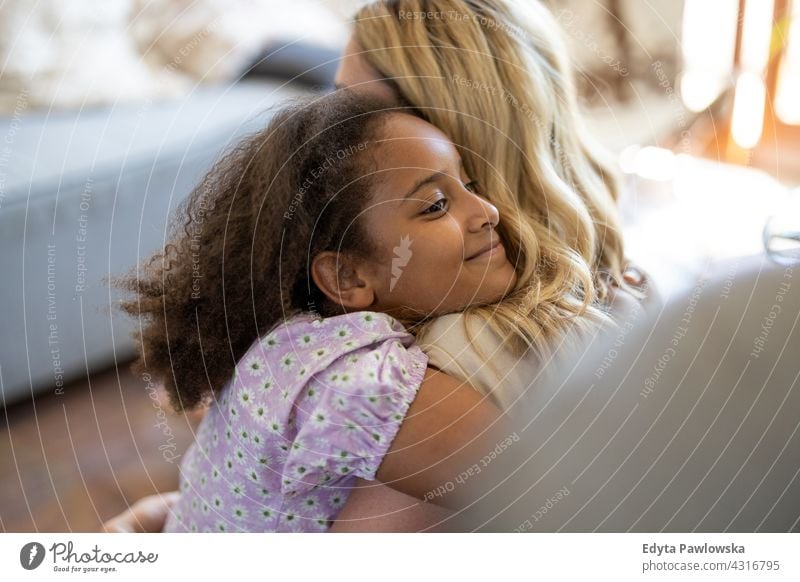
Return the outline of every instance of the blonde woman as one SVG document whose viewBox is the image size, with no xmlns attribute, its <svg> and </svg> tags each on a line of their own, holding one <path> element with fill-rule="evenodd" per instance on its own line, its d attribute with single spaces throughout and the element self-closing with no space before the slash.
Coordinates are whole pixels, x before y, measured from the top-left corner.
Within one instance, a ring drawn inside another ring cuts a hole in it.
<svg viewBox="0 0 800 582">
<path fill-rule="evenodd" d="M 448 134 L 461 149 L 467 172 L 481 185 L 481 190 L 507 219 L 507 254 L 514 257 L 519 277 L 515 292 L 496 305 L 472 307 L 464 312 L 442 316 L 413 331 L 434 366 L 471 384 L 512 417 L 517 402 L 557 345 L 593 331 L 613 307 L 619 312 L 635 309 L 644 277 L 633 272 L 623 275 L 626 263 L 616 203 L 619 191 L 614 166 L 581 124 L 568 54 L 556 20 L 537 0 L 393 0 L 373 2 L 361 8 L 354 18 L 353 33 L 336 76 L 336 87 L 354 87 L 388 97 L 400 97 Z M 438 523 L 441 513 L 436 509 L 424 509 L 388 487 L 365 483 L 352 494 L 333 531 L 412 529 Z"/>
<path fill-rule="evenodd" d="M 557 345 L 596 331 L 598 324 L 610 323 L 613 310 L 633 310 L 645 295 L 634 286 L 645 283 L 641 274 L 623 274 L 626 264 L 616 205 L 618 189 L 613 166 L 591 139 L 580 121 L 567 52 L 554 17 L 536 0 L 381 0 L 364 6 L 355 16 L 353 34 L 336 76 L 336 84 L 402 100 L 448 134 L 461 151 L 467 173 L 480 184 L 480 190 L 506 219 L 504 246 L 519 276 L 514 290 L 499 304 L 477 306 L 430 320 L 411 331 L 430 358 L 430 365 L 469 383 L 511 417 L 516 403 Z M 363 482 L 351 495 L 331 531 L 406 530 L 435 529 L 448 514 L 376 482 Z M 413 240 L 408 258 L 413 261 Z"/>
</svg>

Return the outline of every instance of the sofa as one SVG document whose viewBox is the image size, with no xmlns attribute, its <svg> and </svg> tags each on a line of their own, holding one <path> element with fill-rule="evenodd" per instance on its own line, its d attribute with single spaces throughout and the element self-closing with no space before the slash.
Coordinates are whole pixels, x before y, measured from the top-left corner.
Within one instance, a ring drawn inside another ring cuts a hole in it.
<svg viewBox="0 0 800 582">
<path fill-rule="evenodd" d="M 131 359 L 135 348 L 130 334 L 136 322 L 111 308 L 118 295 L 102 278 L 122 274 L 164 244 L 170 213 L 186 196 L 215 159 L 242 135 L 264 125 L 271 106 L 282 99 L 310 92 L 307 86 L 275 76 L 251 75 L 235 83 L 199 87 L 183 98 L 58 112 L 29 110 L 22 93 L 12 114 L 0 119 L 0 306 L 0 402 L 3 406 L 38 393 L 62 394 L 66 384 L 89 373 Z"/>
</svg>

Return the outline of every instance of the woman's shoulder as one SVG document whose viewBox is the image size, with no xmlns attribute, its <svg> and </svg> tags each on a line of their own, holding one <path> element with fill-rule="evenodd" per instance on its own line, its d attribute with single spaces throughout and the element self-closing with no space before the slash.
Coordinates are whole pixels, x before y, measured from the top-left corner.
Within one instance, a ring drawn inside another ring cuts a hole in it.
<svg viewBox="0 0 800 582">
<path fill-rule="evenodd" d="M 467 353 L 472 349 L 481 350 L 490 354 L 496 354 L 503 343 L 501 338 L 484 318 L 464 312 L 457 312 L 443 315 L 431 320 L 417 336 L 417 342 L 424 349 L 440 348 L 454 354 Z"/>
<path fill-rule="evenodd" d="M 469 384 L 492 400 L 501 410 L 508 412 L 528 386 L 530 379 L 534 377 L 539 367 L 538 359 L 530 355 L 516 357 L 487 320 L 472 314 L 460 312 L 440 316 L 428 323 L 417 337 L 418 346 L 429 356 L 429 365 Z"/>
</svg>

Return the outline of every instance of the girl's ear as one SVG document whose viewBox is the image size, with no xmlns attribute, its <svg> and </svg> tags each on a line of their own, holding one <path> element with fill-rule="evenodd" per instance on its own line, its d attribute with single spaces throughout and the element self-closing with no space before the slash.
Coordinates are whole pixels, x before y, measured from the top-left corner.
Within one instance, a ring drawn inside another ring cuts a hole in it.
<svg viewBox="0 0 800 582">
<path fill-rule="evenodd" d="M 338 253 L 331 251 L 324 251 L 315 255 L 311 265 L 311 277 L 319 289 L 335 304 L 352 311 L 365 310 L 374 304 L 377 293 L 361 268 L 361 264 L 345 253 Z"/>
</svg>

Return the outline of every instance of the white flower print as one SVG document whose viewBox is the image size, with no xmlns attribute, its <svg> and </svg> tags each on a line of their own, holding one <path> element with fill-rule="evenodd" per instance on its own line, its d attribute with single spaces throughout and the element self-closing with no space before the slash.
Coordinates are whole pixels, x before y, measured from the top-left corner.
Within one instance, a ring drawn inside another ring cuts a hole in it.
<svg viewBox="0 0 800 582">
<path fill-rule="evenodd" d="M 370 327 L 374 326 L 377 322 L 377 318 L 375 314 L 370 312 L 363 312 L 360 317 L 360 321 L 364 327 Z"/>
<path fill-rule="evenodd" d="M 259 510 L 259 512 L 260 516 L 264 519 L 268 520 L 272 520 L 274 518 L 275 514 L 274 510 L 270 508 L 263 508 Z"/>
<path fill-rule="evenodd" d="M 324 409 L 319 408 L 314 411 L 309 419 L 313 426 L 319 430 L 323 429 L 328 426 L 329 422 L 329 415 L 328 411 Z"/>
<path fill-rule="evenodd" d="M 323 476 L 319 479 L 318 480 L 318 484 L 324 487 L 327 487 L 327 484 L 333 480 L 333 475 L 329 472 L 326 470 Z"/>
<path fill-rule="evenodd" d="M 293 467 L 292 471 L 297 480 L 301 480 L 307 475 L 309 471 L 309 467 L 303 464 L 299 464 Z"/>
<path fill-rule="evenodd" d="M 214 531 L 222 532 L 226 532 L 229 531 L 229 527 L 227 522 L 223 520 L 220 519 L 215 522 L 214 527 Z"/>
<path fill-rule="evenodd" d="M 327 465 L 327 459 L 324 457 L 319 457 L 310 463 L 313 468 L 317 469 L 317 473 L 321 473 L 325 472 Z"/>
<path fill-rule="evenodd" d="M 376 369 L 368 365 L 364 365 L 361 370 L 361 377 L 363 381 L 369 385 L 373 384 L 377 379 L 377 373 Z"/>
<path fill-rule="evenodd" d="M 253 444 L 256 448 L 260 447 L 264 442 L 264 438 L 262 434 L 258 431 L 252 430 L 250 433 L 250 439 Z"/>
<path fill-rule="evenodd" d="M 316 383 L 311 383 L 306 390 L 305 394 L 307 398 L 310 402 L 316 402 L 320 399 L 321 395 L 321 391 L 319 387 L 318 387 Z"/>
<path fill-rule="evenodd" d="M 345 412 L 349 409 L 349 405 L 347 400 L 343 395 L 338 395 L 332 398 L 332 405 L 337 411 Z"/>
<path fill-rule="evenodd" d="M 348 465 L 344 464 L 340 464 L 337 468 L 337 474 L 342 475 L 348 475 L 352 472 L 352 468 Z"/>
<path fill-rule="evenodd" d="M 282 464 L 286 462 L 288 458 L 289 447 L 285 442 L 279 445 L 278 449 L 275 453 L 275 457 L 278 464 Z"/>
<path fill-rule="evenodd" d="M 329 350 L 324 347 L 320 347 L 315 349 L 311 352 L 312 357 L 316 360 L 320 360 L 329 354 Z"/>
<path fill-rule="evenodd" d="M 256 459 L 260 467 L 265 467 L 269 466 L 270 462 L 269 456 L 265 454 L 259 454 Z"/>
<path fill-rule="evenodd" d="M 292 531 L 301 531 L 301 519 L 294 511 L 289 511 L 282 516 L 280 520 L 284 526 Z"/>
<path fill-rule="evenodd" d="M 245 489 L 243 484 L 238 482 L 231 482 L 229 488 L 231 494 L 237 498 L 243 498 L 245 494 Z"/>
<path fill-rule="evenodd" d="M 265 378 L 261 381 L 259 385 L 261 389 L 265 391 L 269 391 L 275 386 L 275 382 L 274 377 L 270 376 Z"/>
<path fill-rule="evenodd" d="M 232 473 L 234 468 L 236 464 L 235 457 L 232 455 L 227 455 L 224 460 L 224 464 L 223 466 L 224 470 L 228 473 Z"/>
<path fill-rule="evenodd" d="M 260 342 L 263 347 L 267 349 L 273 349 L 279 347 L 282 343 L 277 333 L 273 332 L 263 338 L 261 342 Z"/>
<path fill-rule="evenodd" d="M 318 499 L 314 495 L 310 495 L 300 501 L 300 503 L 304 514 L 309 515 L 314 514 L 320 507 L 320 503 Z"/>
<path fill-rule="evenodd" d="M 233 457 L 239 465 L 243 465 L 249 460 L 247 452 L 240 446 L 235 448 Z"/>
<path fill-rule="evenodd" d="M 304 380 L 308 375 L 309 370 L 306 366 L 302 366 L 298 371 L 296 376 L 298 380 Z"/>
<path fill-rule="evenodd" d="M 291 444 L 291 449 L 295 451 L 312 451 L 307 446 L 305 438 L 301 437 L 296 437 L 294 441 Z"/>
<path fill-rule="evenodd" d="M 284 428 L 283 424 L 274 416 L 267 421 L 267 429 L 274 434 L 280 434 L 283 432 Z"/>
<path fill-rule="evenodd" d="M 339 508 L 343 507 L 346 501 L 346 497 L 343 492 L 336 491 L 329 497 L 329 501 L 331 505 L 335 508 Z"/>
<path fill-rule="evenodd" d="M 249 409 L 252 417 L 258 423 L 263 425 L 266 424 L 267 414 L 268 408 L 262 405 L 257 405 L 259 406 L 254 406 Z"/>
<path fill-rule="evenodd" d="M 253 482 L 254 483 L 258 483 L 260 480 L 259 475 L 255 468 L 250 468 L 248 469 L 247 474 L 249 481 Z"/>
<path fill-rule="evenodd" d="M 253 396 L 250 390 L 245 388 L 239 391 L 238 396 L 238 401 L 243 407 L 247 407 L 252 406 L 253 402 Z"/>
<path fill-rule="evenodd" d="M 329 528 L 329 521 L 327 517 L 319 513 L 314 515 L 311 519 L 311 524 L 314 529 L 318 531 L 327 531 Z"/>
<path fill-rule="evenodd" d="M 246 369 L 248 370 L 251 376 L 256 377 L 263 375 L 265 368 L 264 363 L 262 358 L 257 355 L 252 355 L 246 360 L 245 365 Z"/>
<path fill-rule="evenodd" d="M 287 353 L 281 357 L 280 364 L 281 369 L 285 372 L 287 372 L 295 365 L 296 361 L 295 356 L 291 353 Z"/>
<path fill-rule="evenodd" d="M 248 514 L 248 510 L 242 505 L 235 505 L 232 509 L 232 518 L 239 520 L 243 520 L 247 518 Z"/>
<path fill-rule="evenodd" d="M 349 386 L 353 384 L 354 380 L 354 376 L 352 372 L 343 372 L 340 376 L 338 381 L 340 385 L 345 386 Z"/>
<path fill-rule="evenodd" d="M 306 333 L 301 335 L 299 339 L 299 344 L 303 347 L 309 347 L 314 344 L 317 340 L 316 334 L 312 333 Z"/>
<path fill-rule="evenodd" d="M 335 339 L 342 340 L 348 338 L 352 335 L 352 331 L 350 326 L 343 324 L 336 327 L 331 336 Z"/>
<path fill-rule="evenodd" d="M 217 494 L 213 496 L 212 501 L 212 505 L 215 510 L 219 511 L 225 508 L 223 497 L 218 494 Z"/>
</svg>

